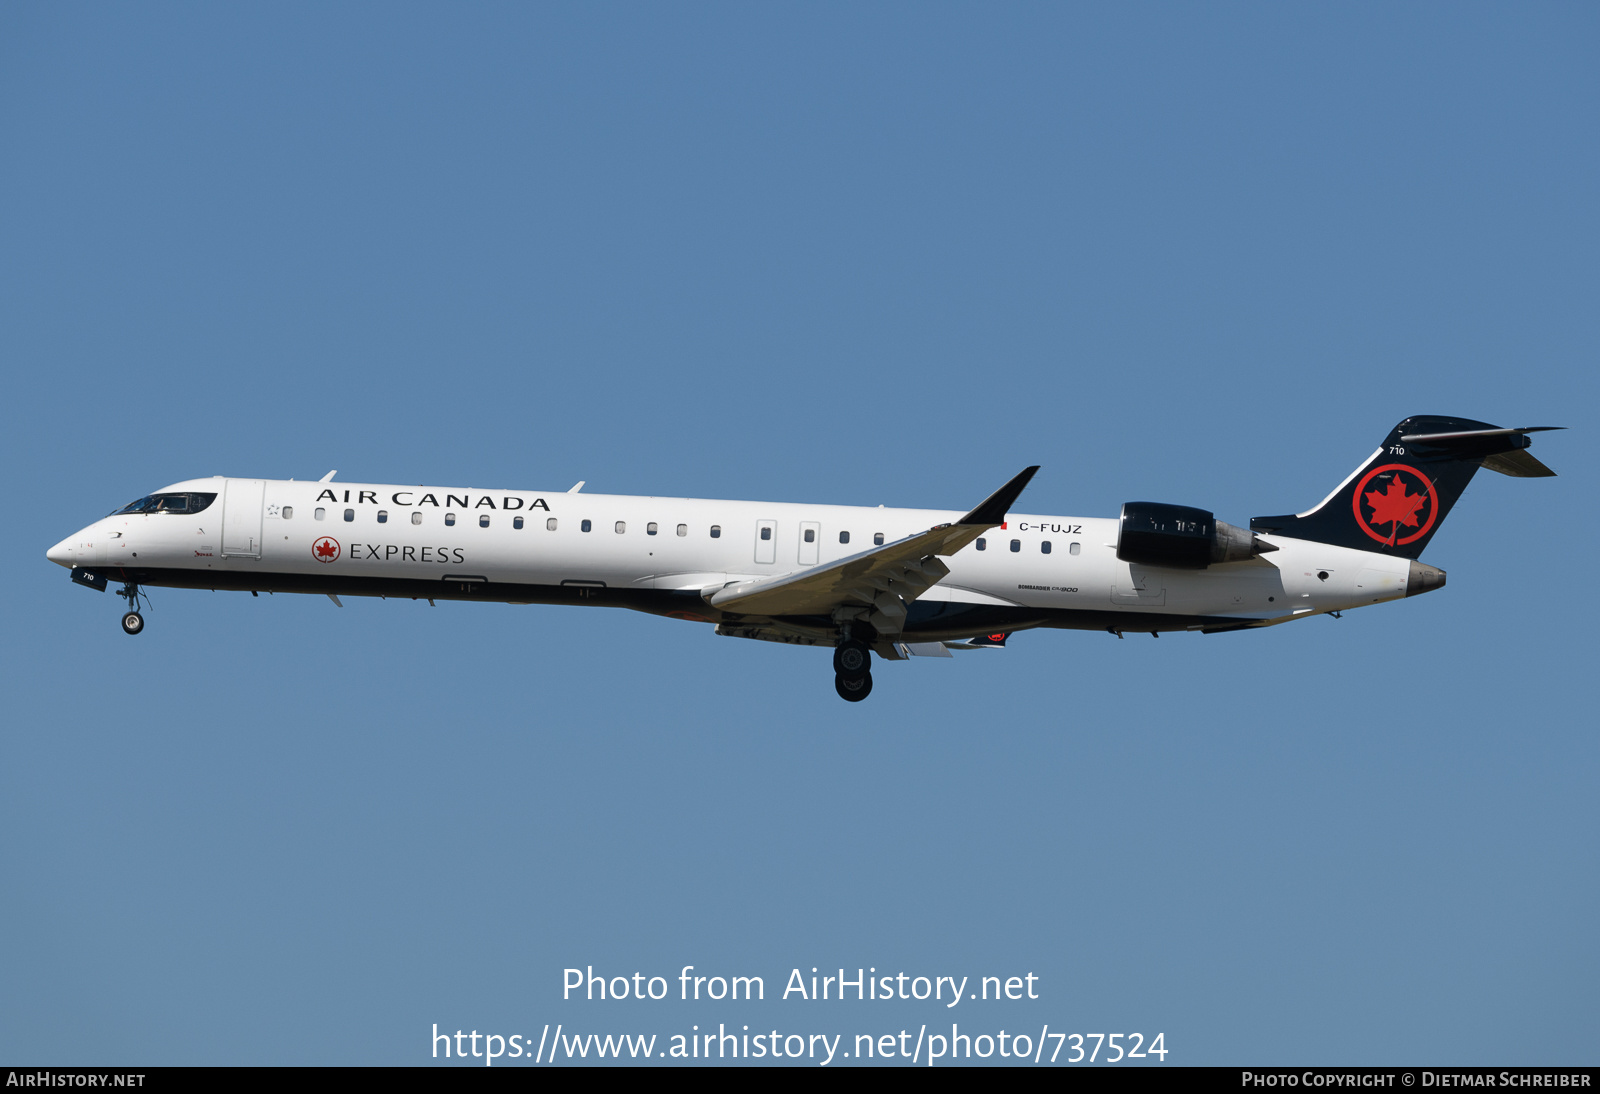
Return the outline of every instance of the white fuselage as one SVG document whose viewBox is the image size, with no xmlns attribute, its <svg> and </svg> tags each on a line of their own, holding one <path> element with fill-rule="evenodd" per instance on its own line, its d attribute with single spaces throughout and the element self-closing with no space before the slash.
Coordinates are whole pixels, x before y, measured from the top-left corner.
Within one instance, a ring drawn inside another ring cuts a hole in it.
<svg viewBox="0 0 1600 1094">
<path fill-rule="evenodd" d="M 148 585 L 529 602 L 588 601 L 711 621 L 727 621 L 700 598 L 701 591 L 818 566 L 960 519 L 961 512 L 785 503 L 216 477 L 179 482 L 161 491 L 216 494 L 203 512 L 115 514 L 93 523 L 48 552 L 54 562 Z M 1235 623 L 1257 626 L 1406 596 L 1409 562 L 1403 558 L 1282 537 L 1262 536 L 1277 550 L 1252 560 L 1192 571 L 1144 566 L 1117 559 L 1117 520 L 1011 513 L 1006 523 L 946 559 L 951 573 L 919 598 L 905 631 L 946 637 L 984 633 L 1001 624 L 1153 630 L 1210 629 Z"/>
</svg>

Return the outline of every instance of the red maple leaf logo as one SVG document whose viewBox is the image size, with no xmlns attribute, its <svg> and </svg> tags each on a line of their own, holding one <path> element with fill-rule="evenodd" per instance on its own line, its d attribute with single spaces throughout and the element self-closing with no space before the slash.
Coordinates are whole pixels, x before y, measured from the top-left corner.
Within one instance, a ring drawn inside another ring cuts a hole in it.
<svg viewBox="0 0 1600 1094">
<path fill-rule="evenodd" d="M 1438 499 L 1432 483 L 1417 469 L 1401 464 L 1388 464 L 1370 469 L 1356 486 L 1352 494 L 1352 505 L 1355 521 L 1367 536 L 1390 547 L 1407 545 L 1425 537 L 1433 527 L 1438 516 Z M 1387 490 L 1364 492 L 1366 486 L 1389 475 Z M 1388 534 L 1381 533 L 1376 526 L 1389 525 Z M 1401 536 L 1402 525 L 1416 530 Z M 1363 505 L 1371 511 L 1370 518 L 1363 510 Z M 1421 488 L 1413 494 L 1408 486 Z"/>
<path fill-rule="evenodd" d="M 1427 500 L 1427 493 L 1410 494 L 1397 474 L 1390 482 L 1386 492 L 1370 491 L 1363 496 L 1373 511 L 1372 524 L 1394 523 L 1396 533 L 1400 524 L 1415 527 L 1418 523 L 1417 512 Z"/>
<path fill-rule="evenodd" d="M 326 559 L 337 557 L 339 550 L 338 546 L 333 543 L 329 540 L 324 539 L 315 545 L 315 550 L 319 558 Z"/>
</svg>

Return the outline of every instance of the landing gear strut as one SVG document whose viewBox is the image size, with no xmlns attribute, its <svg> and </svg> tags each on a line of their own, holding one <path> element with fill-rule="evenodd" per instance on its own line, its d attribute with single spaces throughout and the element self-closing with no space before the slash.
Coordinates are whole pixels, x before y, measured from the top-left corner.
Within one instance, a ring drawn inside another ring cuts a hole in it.
<svg viewBox="0 0 1600 1094">
<path fill-rule="evenodd" d="M 121 619 L 122 628 L 126 634 L 132 636 L 140 634 L 144 628 L 144 619 L 138 609 L 142 594 L 137 583 L 127 582 L 117 594 L 127 600 L 128 610 Z"/>
<path fill-rule="evenodd" d="M 839 696 L 849 702 L 858 702 L 866 698 L 872 688 L 870 648 L 861 641 L 846 637 L 836 646 L 833 661 L 836 674 L 835 685 Z"/>
</svg>

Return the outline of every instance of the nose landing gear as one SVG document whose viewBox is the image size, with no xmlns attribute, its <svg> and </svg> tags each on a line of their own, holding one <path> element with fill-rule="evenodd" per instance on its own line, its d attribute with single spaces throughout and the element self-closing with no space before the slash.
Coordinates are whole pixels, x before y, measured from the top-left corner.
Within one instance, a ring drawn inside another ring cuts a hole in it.
<svg viewBox="0 0 1600 1094">
<path fill-rule="evenodd" d="M 859 702 L 867 697 L 872 689 L 870 648 L 864 643 L 847 637 L 836 646 L 833 659 L 836 676 L 835 683 L 836 691 L 840 697 L 850 702 Z"/>
<path fill-rule="evenodd" d="M 147 600 L 136 583 L 129 581 L 116 593 L 127 601 L 128 611 L 122 616 L 121 625 L 125 633 L 131 636 L 138 635 L 143 631 L 145 623 L 142 615 L 138 609 L 142 598 Z"/>
</svg>

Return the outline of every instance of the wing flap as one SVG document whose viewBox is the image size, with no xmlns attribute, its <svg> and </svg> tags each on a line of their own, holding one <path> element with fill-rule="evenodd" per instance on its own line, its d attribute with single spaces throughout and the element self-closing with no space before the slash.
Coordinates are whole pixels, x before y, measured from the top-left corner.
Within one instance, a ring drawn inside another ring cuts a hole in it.
<svg viewBox="0 0 1600 1094">
<path fill-rule="evenodd" d="M 836 562 L 787 575 L 732 583 L 702 594 L 709 604 L 725 611 L 768 616 L 826 614 L 834 607 L 848 605 L 871 606 L 886 595 L 913 600 L 949 573 L 949 568 L 935 556 L 955 553 L 982 533 L 985 528 L 945 525 Z"/>
</svg>

